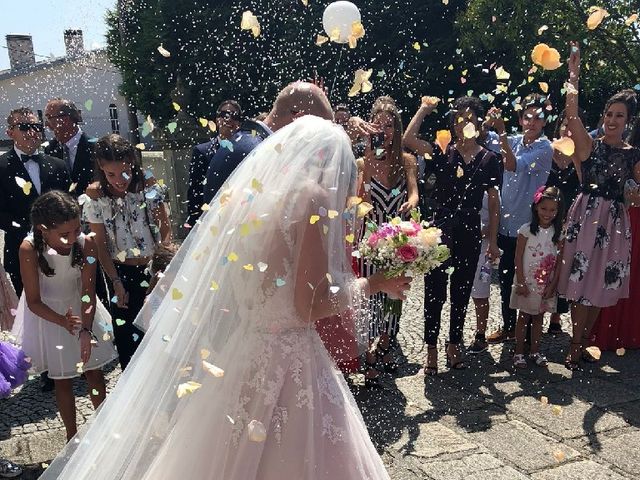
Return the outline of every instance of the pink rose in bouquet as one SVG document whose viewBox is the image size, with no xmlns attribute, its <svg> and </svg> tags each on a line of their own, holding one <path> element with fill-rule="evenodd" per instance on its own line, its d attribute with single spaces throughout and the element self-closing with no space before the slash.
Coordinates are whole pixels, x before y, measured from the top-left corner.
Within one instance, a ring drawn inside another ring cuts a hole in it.
<svg viewBox="0 0 640 480">
<path fill-rule="evenodd" d="M 418 256 L 418 249 L 413 246 L 409 245 L 405 245 L 396 249 L 396 252 L 399 258 L 404 262 L 413 262 Z"/>
</svg>

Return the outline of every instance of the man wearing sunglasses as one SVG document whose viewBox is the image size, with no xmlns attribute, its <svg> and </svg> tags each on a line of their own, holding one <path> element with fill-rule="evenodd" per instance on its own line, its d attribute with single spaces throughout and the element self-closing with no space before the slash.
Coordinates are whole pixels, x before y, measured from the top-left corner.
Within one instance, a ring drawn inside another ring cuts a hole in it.
<svg viewBox="0 0 640 480">
<path fill-rule="evenodd" d="M 208 167 L 213 157 L 220 147 L 220 141 L 229 141 L 238 130 L 240 128 L 242 116 L 242 111 L 238 102 L 234 100 L 225 100 L 218 106 L 215 123 L 217 135 L 210 141 L 202 144 L 196 145 L 193 150 L 189 170 L 188 205 L 189 216 L 186 223 L 193 225 L 202 213 L 203 197 L 203 190 Z"/>
<path fill-rule="evenodd" d="M 20 108 L 11 111 L 7 119 L 7 134 L 13 141 L 13 148 L 0 157 L 0 228 L 5 232 L 4 255 L 4 267 L 9 274 L 16 291 L 20 295 L 22 291 L 18 254 L 20 244 L 30 231 L 30 209 L 33 202 L 38 196 L 51 190 L 60 190 L 67 191 L 70 185 L 70 180 L 63 160 L 39 152 L 43 126 L 33 112 L 27 108 Z"/>
<path fill-rule="evenodd" d="M 242 160 L 267 137 L 272 133 L 305 115 L 313 115 L 330 120 L 334 119 L 330 103 L 325 93 L 319 86 L 309 82 L 294 82 L 284 88 L 277 97 L 271 110 L 264 121 L 252 120 L 245 121 L 229 143 L 223 143 L 210 162 L 203 191 L 203 199 L 205 203 L 210 202 Z"/>
<path fill-rule="evenodd" d="M 82 121 L 81 113 L 74 103 L 68 100 L 60 98 L 54 98 L 47 103 L 44 113 L 47 127 L 53 132 L 54 137 L 45 148 L 44 153 L 63 159 L 70 175 L 71 181 L 75 186 L 71 193 L 76 196 L 82 195 L 93 178 L 94 167 L 93 152 L 94 141 L 80 129 L 79 125 Z"/>
</svg>

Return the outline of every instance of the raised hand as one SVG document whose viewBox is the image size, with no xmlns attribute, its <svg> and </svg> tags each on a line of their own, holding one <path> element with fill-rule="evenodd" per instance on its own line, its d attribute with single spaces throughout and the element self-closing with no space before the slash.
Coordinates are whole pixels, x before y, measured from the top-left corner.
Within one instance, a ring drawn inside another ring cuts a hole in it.
<svg viewBox="0 0 640 480">
<path fill-rule="evenodd" d="M 580 50 L 578 42 L 572 41 L 570 44 L 570 55 L 568 61 L 569 79 L 572 83 L 576 82 L 579 78 L 580 72 Z"/>
</svg>

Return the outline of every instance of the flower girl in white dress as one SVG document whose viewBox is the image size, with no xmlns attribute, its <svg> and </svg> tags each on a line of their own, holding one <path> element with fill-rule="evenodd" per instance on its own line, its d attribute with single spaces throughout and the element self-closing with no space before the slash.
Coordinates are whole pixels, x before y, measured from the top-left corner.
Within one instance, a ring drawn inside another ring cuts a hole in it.
<svg viewBox="0 0 640 480">
<path fill-rule="evenodd" d="M 95 296 L 96 261 L 97 255 L 94 240 L 80 233 L 80 208 L 76 200 L 64 192 L 52 191 L 39 197 L 32 206 L 31 217 L 34 233 L 23 241 L 19 251 L 20 265 L 24 288 L 18 307 L 13 331 L 26 354 L 31 358 L 33 370 L 37 373 L 48 370 L 48 375 L 55 383 L 56 402 L 69 439 L 77 433 L 75 400 L 72 388 L 72 379 L 84 373 L 88 383 L 92 403 L 96 409 L 105 398 L 105 383 L 101 367 L 118 356 L 110 341 L 110 316 Z"/>
</svg>

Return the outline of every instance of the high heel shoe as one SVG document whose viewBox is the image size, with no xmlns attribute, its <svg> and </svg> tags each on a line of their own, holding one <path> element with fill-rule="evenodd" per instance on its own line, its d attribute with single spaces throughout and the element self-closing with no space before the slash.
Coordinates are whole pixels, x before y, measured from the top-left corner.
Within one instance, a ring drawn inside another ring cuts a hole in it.
<svg viewBox="0 0 640 480">
<path fill-rule="evenodd" d="M 377 349 L 376 354 L 378 358 L 382 364 L 383 369 L 388 373 L 393 373 L 398 369 L 398 365 L 396 360 L 392 354 L 390 344 L 385 348 L 381 347 L 383 346 L 378 345 Z M 385 357 L 391 356 L 391 360 L 385 361 Z"/>
<path fill-rule="evenodd" d="M 446 341 L 446 367 L 452 370 L 463 370 L 469 367 L 464 360 L 459 360 L 460 355 L 460 351 L 457 344 L 452 344 Z M 455 346 L 456 352 L 455 356 L 450 353 L 450 346 Z M 457 361 L 453 361 L 452 358 L 457 359 Z"/>
<path fill-rule="evenodd" d="M 575 342 L 571 341 L 569 351 L 567 357 L 564 362 L 564 367 L 571 371 L 577 371 L 582 369 L 580 365 L 579 360 L 574 360 L 572 354 L 572 350 L 577 346 L 575 350 L 580 352 L 580 358 L 582 355 L 582 342 Z"/>
<path fill-rule="evenodd" d="M 432 346 L 427 345 L 427 359 L 425 364 L 423 367 L 423 372 L 425 376 L 434 376 L 438 374 L 437 357 L 437 346 L 434 345 Z M 435 352 L 435 361 L 433 362 L 430 361 L 430 352 Z"/>
</svg>

